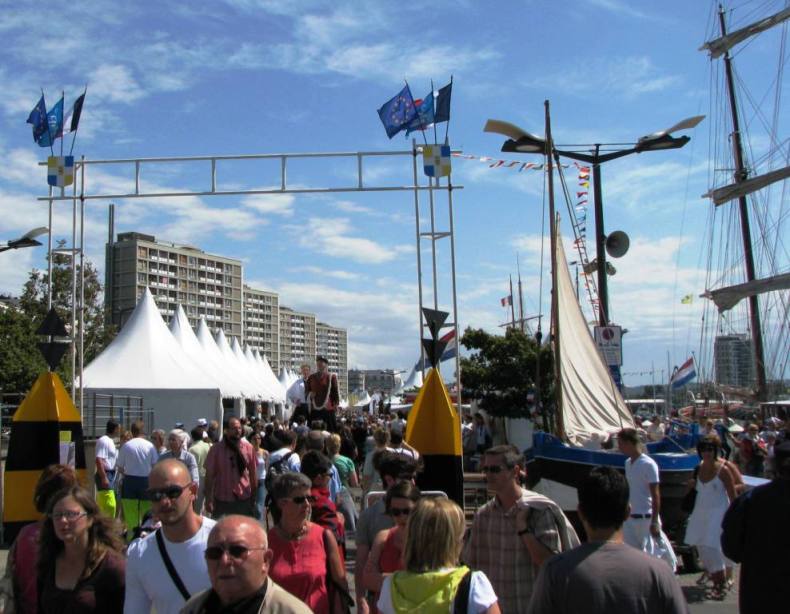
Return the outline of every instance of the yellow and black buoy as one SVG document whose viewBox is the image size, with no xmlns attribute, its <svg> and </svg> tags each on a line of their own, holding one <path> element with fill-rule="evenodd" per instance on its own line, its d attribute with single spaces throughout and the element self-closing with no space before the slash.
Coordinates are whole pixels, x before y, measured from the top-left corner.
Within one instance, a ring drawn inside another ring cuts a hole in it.
<svg viewBox="0 0 790 614">
<path fill-rule="evenodd" d="M 4 503 L 3 512 L 4 532 L 3 536 L 6 543 L 11 543 L 24 525 L 41 518 L 33 503 L 34 490 L 42 470 L 52 464 L 68 464 L 74 467 L 82 485 L 86 484 L 86 464 L 81 417 L 57 374 L 53 372 L 44 372 L 38 378 L 13 417 L 4 475 Z"/>
</svg>

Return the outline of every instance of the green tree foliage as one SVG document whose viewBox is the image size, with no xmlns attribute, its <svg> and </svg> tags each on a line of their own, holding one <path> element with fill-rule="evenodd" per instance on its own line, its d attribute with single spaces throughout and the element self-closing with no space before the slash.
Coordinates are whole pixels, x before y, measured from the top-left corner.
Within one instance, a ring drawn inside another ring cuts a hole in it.
<svg viewBox="0 0 790 614">
<path fill-rule="evenodd" d="M 33 269 L 24 285 L 19 301 L 19 311 L 9 310 L 3 316 L 3 327 L 0 336 L 4 347 L 0 351 L 0 387 L 5 392 L 17 392 L 26 393 L 39 373 L 47 368 L 35 343 L 46 339 L 36 337 L 35 332 L 47 313 L 47 296 L 48 272 Z M 84 364 L 88 364 L 106 347 L 116 334 L 114 327 L 105 325 L 104 317 L 102 287 L 95 266 L 85 260 Z M 67 327 L 71 328 L 72 290 L 72 273 L 70 257 L 55 253 L 53 260 L 53 305 Z M 56 370 L 68 388 L 73 380 L 68 352 Z M 77 302 L 79 297 L 80 267 L 77 265 Z"/>
<path fill-rule="evenodd" d="M 538 355 L 538 345 L 535 339 L 515 329 L 508 329 L 504 336 L 490 334 L 481 329 L 466 328 L 461 343 L 472 352 L 469 358 L 461 358 L 464 393 L 474 397 L 489 414 L 500 417 L 529 417 L 534 405 L 528 399 L 536 390 L 535 380 Z M 540 348 L 541 385 L 541 399 L 545 409 L 553 406 L 553 383 L 552 356 L 547 344 Z"/>
</svg>

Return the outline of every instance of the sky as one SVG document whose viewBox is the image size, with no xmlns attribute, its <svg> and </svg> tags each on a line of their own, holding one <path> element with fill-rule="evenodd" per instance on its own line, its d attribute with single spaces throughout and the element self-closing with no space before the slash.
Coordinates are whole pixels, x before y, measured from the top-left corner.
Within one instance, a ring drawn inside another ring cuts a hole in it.
<svg viewBox="0 0 790 614">
<path fill-rule="evenodd" d="M 480 157 L 538 163 L 538 155 L 499 153 L 503 137 L 482 132 L 487 118 L 508 120 L 535 134 L 544 134 L 544 100 L 550 100 L 554 139 L 557 144 L 627 143 L 693 115 L 711 115 L 714 80 L 708 55 L 697 49 L 715 31 L 715 3 L 671 0 L 658 4 L 608 0 L 398 3 L 303 0 L 221 0 L 187 3 L 163 0 L 126 3 L 74 0 L 65 11 L 43 15 L 38 4 L 2 1 L 0 81 L 0 240 L 47 224 L 46 170 L 38 165 L 50 152 L 35 145 L 25 120 L 44 89 L 49 107 L 65 92 L 67 109 L 87 84 L 87 96 L 73 154 L 95 159 L 313 152 L 393 152 L 412 148 L 402 134 L 388 139 L 375 111 L 408 82 L 416 98 L 453 80 L 451 122 L 438 127 L 440 141 L 447 127 L 452 147 L 478 159 L 453 158 L 453 195 L 459 323 L 499 333 L 510 314 L 499 302 L 509 294 L 508 279 L 520 265 L 526 314 L 547 313 L 548 254 L 541 265 L 544 173 L 490 165 Z M 419 355 L 414 197 L 412 192 L 335 193 L 116 200 L 116 232 L 138 231 L 244 261 L 246 284 L 279 292 L 283 305 L 316 313 L 320 320 L 349 329 L 349 367 L 409 369 Z M 625 327 L 623 372 L 626 384 L 658 382 L 700 346 L 701 294 L 706 284 L 706 230 L 711 206 L 705 198 L 711 174 L 712 121 L 686 132 L 692 139 L 684 149 L 630 156 L 602 166 L 606 231 L 627 231 L 632 246 L 610 280 L 611 319 Z M 356 161 L 324 158 L 289 162 L 288 183 L 296 187 L 343 187 L 356 184 Z M 143 166 L 142 188 L 151 191 L 206 190 L 211 176 L 206 162 Z M 219 162 L 217 172 L 220 189 L 260 189 L 280 185 L 278 161 Z M 735 59 L 741 79 L 758 82 L 776 78 L 776 34 L 749 44 Z M 46 266 L 44 247 L 0 254 L 0 292 L 18 294 L 31 268 Z M 365 160 L 364 183 L 371 186 L 412 185 L 411 161 L 407 155 Z M 87 206 L 85 255 L 103 272 L 109 200 L 90 200 Z M 133 168 L 129 165 L 89 167 L 85 190 L 95 194 L 127 192 L 133 187 Z M 437 305 L 451 311 L 449 240 L 437 243 Z M 742 3 L 733 27 L 783 8 L 784 2 Z M 56 204 L 53 238 L 71 240 L 71 204 Z M 430 246 L 423 242 L 423 289 L 427 306 L 432 304 Z M 435 195 L 436 230 L 448 229 L 446 192 Z M 422 196 L 422 232 L 427 231 L 428 204 Z M 572 191 L 579 181 L 574 168 L 565 173 Z"/>
</svg>

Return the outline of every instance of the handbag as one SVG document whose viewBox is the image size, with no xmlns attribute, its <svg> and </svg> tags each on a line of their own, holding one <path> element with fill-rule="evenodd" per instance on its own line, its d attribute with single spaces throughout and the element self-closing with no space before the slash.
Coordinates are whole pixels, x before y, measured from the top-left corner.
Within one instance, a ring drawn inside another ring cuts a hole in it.
<svg viewBox="0 0 790 614">
<path fill-rule="evenodd" d="M 326 572 L 326 586 L 329 599 L 330 614 L 351 614 L 352 609 L 355 605 L 354 601 L 347 589 L 333 580 L 329 566 L 328 539 L 327 535 L 328 529 L 324 529 L 323 536 L 324 547 L 326 554 L 327 567 Z"/>
<path fill-rule="evenodd" d="M 691 514 L 694 508 L 696 500 L 697 494 L 696 486 L 688 492 L 682 499 L 680 504 L 680 508 L 684 513 Z M 699 471 L 699 467 L 695 467 L 693 474 L 693 477 L 696 483 L 696 481 Z"/>
</svg>

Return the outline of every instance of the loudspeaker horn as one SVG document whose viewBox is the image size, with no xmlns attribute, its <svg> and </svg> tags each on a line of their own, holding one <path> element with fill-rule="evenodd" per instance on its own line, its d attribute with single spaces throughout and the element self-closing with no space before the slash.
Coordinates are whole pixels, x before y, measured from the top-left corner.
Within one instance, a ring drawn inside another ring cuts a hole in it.
<svg viewBox="0 0 790 614">
<path fill-rule="evenodd" d="M 607 237 L 605 245 L 606 250 L 609 255 L 614 258 L 619 258 L 625 255 L 629 249 L 630 241 L 628 235 L 622 231 L 614 231 Z"/>
</svg>

